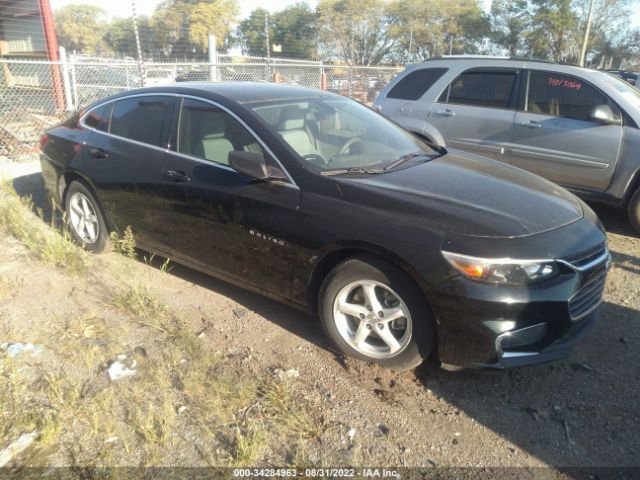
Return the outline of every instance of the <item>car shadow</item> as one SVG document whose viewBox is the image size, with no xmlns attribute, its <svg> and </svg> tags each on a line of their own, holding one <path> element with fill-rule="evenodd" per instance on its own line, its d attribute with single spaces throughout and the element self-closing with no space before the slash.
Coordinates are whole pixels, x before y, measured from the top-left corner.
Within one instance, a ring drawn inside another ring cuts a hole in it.
<svg viewBox="0 0 640 480">
<path fill-rule="evenodd" d="M 640 335 L 637 328 L 640 323 L 640 311 L 607 302 L 601 306 L 599 322 L 583 343 L 577 345 L 569 358 L 562 361 L 506 371 L 472 370 L 449 372 L 426 363 L 415 371 L 416 379 L 438 396 L 479 423 L 516 445 L 525 452 L 556 468 L 567 469 L 564 473 L 573 478 L 586 478 L 586 468 L 570 468 L 591 465 L 605 470 L 590 471 L 590 478 L 607 478 L 622 466 L 640 467 L 637 453 L 640 448 L 640 415 L 637 407 L 640 403 L 640 393 L 637 389 L 638 367 L 637 352 L 640 347 Z"/>
<path fill-rule="evenodd" d="M 594 211 L 600 219 L 607 232 L 636 238 L 640 236 L 640 234 L 634 230 L 629 221 L 627 211 L 622 208 L 604 204 L 593 203 L 589 203 L 589 205 Z"/>
<path fill-rule="evenodd" d="M 429 361 L 414 371 L 405 374 L 477 423 L 517 446 L 511 454 L 516 455 L 518 449 L 574 478 L 594 478 L 589 471 L 575 467 L 589 465 L 611 468 L 597 471 L 598 478 L 607 478 L 622 466 L 639 467 L 637 453 L 640 449 L 640 402 L 638 354 L 640 347 L 640 312 L 624 306 L 606 302 L 601 308 L 599 321 L 585 341 L 577 346 L 568 360 L 507 371 L 473 370 L 447 372 Z M 184 266 L 174 264 L 170 274 L 227 297 L 297 336 L 333 353 L 337 362 L 343 362 L 342 358 L 334 352 L 323 334 L 319 323 L 314 317 Z M 41 209 L 45 221 L 50 221 L 53 213 L 39 173 L 16 178 L 13 183 L 19 195 L 32 195 L 35 209 Z M 623 212 L 599 206 L 607 229 L 628 236 L 632 231 Z M 614 263 L 640 269 L 640 259 L 614 252 Z M 163 258 L 155 257 L 147 260 L 154 268 L 161 268 Z M 497 464 L 523 463 L 515 459 L 496 459 Z M 501 473 L 496 470 L 494 479 Z M 516 472 L 511 478 L 519 478 Z"/>
</svg>

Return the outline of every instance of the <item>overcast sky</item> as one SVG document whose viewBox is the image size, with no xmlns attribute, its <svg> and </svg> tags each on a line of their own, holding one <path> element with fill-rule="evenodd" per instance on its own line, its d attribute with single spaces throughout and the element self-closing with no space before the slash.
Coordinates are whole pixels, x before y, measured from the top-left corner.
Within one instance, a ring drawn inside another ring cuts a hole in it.
<svg viewBox="0 0 640 480">
<path fill-rule="evenodd" d="M 110 16 L 115 16 L 126 17 L 131 15 L 131 0 L 110 0 L 105 2 L 105 0 L 50 0 L 53 10 L 67 5 L 81 3 L 97 5 L 107 10 Z M 297 2 L 299 0 L 240 0 L 242 18 L 247 17 L 254 8 L 262 7 L 272 11 L 277 11 Z M 137 8 L 139 14 L 146 15 L 150 15 L 161 0 L 135 0 Z M 635 12 L 631 19 L 633 25 L 640 26 L 640 1 L 635 1 Z M 316 6 L 318 0 L 307 0 L 307 2 L 312 8 Z M 489 7 L 491 0 L 484 0 L 485 8 Z"/>
</svg>

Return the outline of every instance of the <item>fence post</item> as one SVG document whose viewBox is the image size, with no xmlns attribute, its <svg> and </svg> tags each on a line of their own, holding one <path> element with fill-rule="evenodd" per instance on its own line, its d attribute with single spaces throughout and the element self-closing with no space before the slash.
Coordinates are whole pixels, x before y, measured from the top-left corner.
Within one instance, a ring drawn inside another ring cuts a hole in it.
<svg viewBox="0 0 640 480">
<path fill-rule="evenodd" d="M 77 80 L 75 64 L 75 57 L 73 54 L 71 57 L 71 61 L 69 64 L 70 75 L 73 104 L 77 107 L 79 106 L 80 102 L 77 89 Z"/>
<path fill-rule="evenodd" d="M 63 82 L 66 110 L 69 111 L 74 111 L 74 104 L 71 89 L 71 84 L 69 74 L 69 70 L 67 58 L 66 51 L 64 46 L 60 46 L 59 49 L 60 64 Z"/>
<path fill-rule="evenodd" d="M 351 99 L 352 97 L 352 68 L 350 64 L 348 67 L 348 95 Z"/>
<path fill-rule="evenodd" d="M 211 33 L 208 37 L 208 49 L 210 68 L 210 80 L 214 82 L 218 80 L 218 71 L 217 73 L 218 65 L 216 38 Z"/>
</svg>

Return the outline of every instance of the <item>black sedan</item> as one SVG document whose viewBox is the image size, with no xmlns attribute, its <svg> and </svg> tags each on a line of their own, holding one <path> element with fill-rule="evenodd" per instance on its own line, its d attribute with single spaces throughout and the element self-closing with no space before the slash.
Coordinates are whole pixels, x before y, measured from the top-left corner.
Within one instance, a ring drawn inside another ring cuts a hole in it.
<svg viewBox="0 0 640 480">
<path fill-rule="evenodd" d="M 131 227 L 140 247 L 316 314 L 334 345 L 343 353 L 397 369 L 413 368 L 431 355 L 448 364 L 504 368 L 563 358 L 596 320 L 610 257 L 603 228 L 592 210 L 565 189 L 526 172 L 488 159 L 433 146 L 356 102 L 331 93 L 283 85 L 242 83 L 188 84 L 140 89 L 103 99 L 49 130 L 42 138 L 42 170 L 49 193 L 65 208 L 73 236 L 92 252 L 108 249 L 109 231 Z"/>
</svg>

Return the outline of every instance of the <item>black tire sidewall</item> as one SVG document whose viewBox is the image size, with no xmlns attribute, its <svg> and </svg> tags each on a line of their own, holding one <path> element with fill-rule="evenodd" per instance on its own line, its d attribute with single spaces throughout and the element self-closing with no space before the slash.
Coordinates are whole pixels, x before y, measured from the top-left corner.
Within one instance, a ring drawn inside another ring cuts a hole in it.
<svg viewBox="0 0 640 480">
<path fill-rule="evenodd" d="M 70 183 L 65 196 L 65 208 L 67 218 L 68 228 L 73 238 L 87 250 L 96 253 L 101 253 L 108 249 L 109 245 L 109 237 L 105 219 L 100 205 L 91 191 L 83 183 L 74 180 Z M 70 200 L 74 193 L 81 193 L 88 198 L 92 205 L 97 216 L 99 233 L 95 243 L 87 243 L 82 240 L 73 227 L 70 222 Z"/>
<path fill-rule="evenodd" d="M 411 277 L 393 264 L 373 257 L 361 256 L 348 259 L 337 266 L 327 275 L 320 290 L 319 307 L 319 315 L 324 331 L 333 343 L 343 354 L 399 371 L 412 369 L 421 364 L 433 351 L 436 341 L 436 332 L 432 314 L 425 296 Z M 352 348 L 342 337 L 338 331 L 333 316 L 333 304 L 338 293 L 346 284 L 363 279 L 373 280 L 388 286 L 400 296 L 408 307 L 412 320 L 412 337 L 408 346 L 397 355 L 386 359 L 378 359 L 366 356 Z"/>
<path fill-rule="evenodd" d="M 638 188 L 632 196 L 628 206 L 628 212 L 629 220 L 632 226 L 636 232 L 640 233 L 640 188 Z"/>
</svg>

